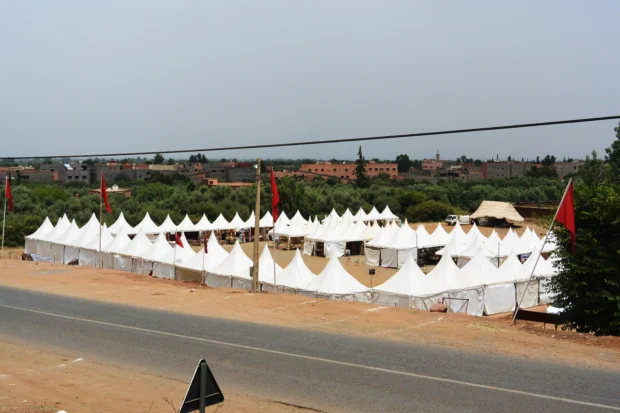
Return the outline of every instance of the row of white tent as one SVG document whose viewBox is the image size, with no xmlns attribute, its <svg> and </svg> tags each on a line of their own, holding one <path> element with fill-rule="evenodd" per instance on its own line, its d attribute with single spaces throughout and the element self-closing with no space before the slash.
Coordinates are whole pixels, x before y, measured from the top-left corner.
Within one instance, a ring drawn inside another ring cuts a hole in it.
<svg viewBox="0 0 620 413">
<path fill-rule="evenodd" d="M 499 267 L 492 264 L 485 253 L 483 245 L 479 245 L 470 260 L 460 269 L 450 256 L 444 255 L 437 266 L 427 275 L 420 270 L 413 254 L 406 259 L 402 268 L 386 282 L 372 289 L 367 288 L 348 273 L 334 255 L 320 274 L 316 276 L 307 268 L 298 249 L 290 264 L 284 269 L 274 263 L 271 254 L 265 246 L 259 260 L 259 279 L 263 289 L 298 293 L 314 297 L 375 303 L 428 310 L 436 302 L 445 299 L 453 311 L 463 311 L 473 315 L 492 314 L 511 311 L 519 298 L 524 295 L 523 307 L 530 307 L 550 300 L 543 287 L 556 271 L 550 260 L 544 260 L 536 249 L 523 265 L 515 254 L 509 255 Z M 104 226 L 99 241 L 99 225 L 94 214 L 90 221 L 81 228 L 63 216 L 55 227 L 47 218 L 36 232 L 27 238 L 26 252 L 38 259 L 63 263 L 77 263 L 85 266 L 109 268 L 172 279 L 178 278 L 179 271 L 191 271 L 212 287 L 229 287 L 251 290 L 251 261 L 237 242 L 229 254 L 220 246 L 213 233 L 207 243 L 207 253 L 202 249 L 197 253 L 192 250 L 183 236 L 181 241 L 185 248 L 169 243 L 162 232 L 153 243 L 142 230 L 131 240 L 122 227 L 116 237 Z M 51 238 L 51 241 L 42 241 L 37 238 Z M 532 272 L 536 279 L 528 282 Z"/>
<path fill-rule="evenodd" d="M 450 233 L 446 232 L 442 225 L 438 224 L 434 231 L 430 234 L 422 224 L 415 231 L 406 222 L 400 227 L 393 225 L 388 225 L 380 228 L 378 234 L 370 241 L 366 243 L 365 255 L 367 264 L 375 266 L 380 265 L 384 267 L 402 267 L 411 254 L 417 258 L 418 249 L 440 248 L 435 254 L 444 255 L 457 259 L 458 266 L 462 268 L 480 248 L 487 258 L 498 265 L 510 255 L 523 255 L 532 253 L 536 249 L 541 250 L 545 253 L 552 252 L 555 248 L 555 244 L 551 238 L 549 242 L 542 240 L 527 226 L 520 238 L 514 230 L 509 229 L 506 236 L 502 239 L 494 229 L 489 238 L 483 235 L 475 224 L 466 234 L 458 222 Z"/>
</svg>

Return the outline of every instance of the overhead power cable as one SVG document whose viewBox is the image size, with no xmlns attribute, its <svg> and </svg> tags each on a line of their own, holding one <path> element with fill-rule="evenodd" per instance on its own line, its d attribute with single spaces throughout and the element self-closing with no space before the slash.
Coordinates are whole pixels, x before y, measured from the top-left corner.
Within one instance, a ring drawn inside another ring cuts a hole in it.
<svg viewBox="0 0 620 413">
<path fill-rule="evenodd" d="M 1 156 L 5 159 L 31 159 L 76 158 L 113 157 L 128 156 L 149 155 L 158 153 L 163 154 L 191 153 L 225 151 L 285 147 L 355 142 L 373 141 L 391 139 L 445 135 L 478 132 L 483 132 L 559 125 L 595 122 L 609 120 L 620 119 L 620 115 L 572 119 L 542 122 L 519 124 L 449 130 L 390 135 L 324 140 L 276 143 L 220 147 L 173 150 L 106 153 L 54 155 L 10 156 Z"/>
</svg>

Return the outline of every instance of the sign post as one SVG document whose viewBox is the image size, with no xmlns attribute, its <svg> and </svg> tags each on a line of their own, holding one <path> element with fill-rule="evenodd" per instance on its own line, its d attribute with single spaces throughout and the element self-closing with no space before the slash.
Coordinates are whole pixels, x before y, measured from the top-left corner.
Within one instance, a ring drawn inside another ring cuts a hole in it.
<svg viewBox="0 0 620 413">
<path fill-rule="evenodd" d="M 178 413 L 187 413 L 197 411 L 201 413 L 205 412 L 206 407 L 220 403 L 224 401 L 224 397 L 214 377 L 205 360 L 203 359 L 198 362 L 198 365 L 191 381 L 186 395 Z"/>
</svg>

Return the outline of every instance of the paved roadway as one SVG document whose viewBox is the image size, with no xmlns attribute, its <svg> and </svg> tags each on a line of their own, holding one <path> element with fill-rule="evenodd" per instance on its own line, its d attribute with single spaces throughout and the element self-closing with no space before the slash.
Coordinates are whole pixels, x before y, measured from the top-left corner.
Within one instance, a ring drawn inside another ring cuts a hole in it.
<svg viewBox="0 0 620 413">
<path fill-rule="evenodd" d="M 593 412 L 620 411 L 620 373 L 560 366 L 546 363 L 424 346 L 406 344 L 209 318 L 123 306 L 16 289 L 0 287 L 0 334 L 42 344 L 55 346 L 89 357 L 129 366 L 188 382 L 197 361 L 204 357 L 208 362 L 225 395 L 228 389 L 325 411 L 358 412 Z"/>
</svg>

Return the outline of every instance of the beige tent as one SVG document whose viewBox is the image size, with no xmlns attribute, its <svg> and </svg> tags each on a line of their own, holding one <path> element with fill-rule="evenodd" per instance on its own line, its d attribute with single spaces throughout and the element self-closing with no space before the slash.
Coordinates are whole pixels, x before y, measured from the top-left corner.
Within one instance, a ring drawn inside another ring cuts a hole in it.
<svg viewBox="0 0 620 413">
<path fill-rule="evenodd" d="M 512 204 L 506 202 L 490 201 L 483 201 L 477 210 L 470 217 L 470 219 L 490 218 L 499 219 L 504 219 L 515 222 L 523 222 L 524 218 L 516 211 Z"/>
</svg>

